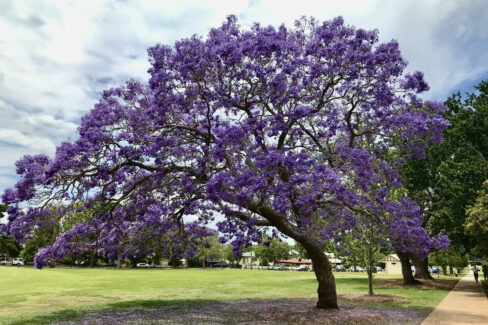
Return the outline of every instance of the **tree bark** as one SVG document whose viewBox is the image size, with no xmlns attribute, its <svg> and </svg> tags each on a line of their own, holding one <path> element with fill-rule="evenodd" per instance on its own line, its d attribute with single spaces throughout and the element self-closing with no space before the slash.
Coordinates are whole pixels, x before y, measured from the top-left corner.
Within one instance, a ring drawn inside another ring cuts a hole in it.
<svg viewBox="0 0 488 325">
<path fill-rule="evenodd" d="M 96 249 L 94 249 L 94 250 L 90 252 L 90 256 L 89 265 L 90 269 L 92 267 L 94 267 L 95 261 Z"/>
<path fill-rule="evenodd" d="M 318 244 L 318 249 L 307 249 L 307 251 L 311 257 L 313 265 L 313 269 L 315 273 L 318 284 L 318 299 L 316 307 L 322 309 L 327 309 L 338 308 L 336 291 L 334 277 L 332 271 L 332 269 L 327 257 Z"/>
<path fill-rule="evenodd" d="M 373 296 L 374 295 L 373 288 L 373 270 L 371 266 L 369 266 L 367 267 L 368 281 L 368 294 L 369 296 Z"/>
<path fill-rule="evenodd" d="M 431 280 L 434 279 L 431 275 L 428 270 L 428 257 L 423 260 L 417 259 L 419 258 L 412 257 L 412 260 L 415 267 L 415 271 L 414 278 L 417 279 L 427 279 Z"/>
<path fill-rule="evenodd" d="M 400 252 L 396 252 L 397 256 L 399 257 L 401 262 L 402 268 L 403 283 L 406 285 L 421 284 L 421 282 L 417 280 L 415 280 L 412 274 L 411 265 L 408 254 Z"/>
<path fill-rule="evenodd" d="M 452 275 L 454 274 L 453 267 L 452 265 L 449 265 L 449 274 Z"/>
<path fill-rule="evenodd" d="M 367 265 L 368 285 L 368 294 L 369 296 L 373 296 L 374 295 L 373 288 L 373 270 L 375 260 L 374 262 L 373 258 L 374 254 L 372 248 L 370 247 L 368 247 L 367 256 Z"/>
<path fill-rule="evenodd" d="M 117 265 L 117 269 L 121 269 L 122 267 L 122 258 L 120 252 L 117 257 L 117 261 L 118 261 Z"/>
</svg>

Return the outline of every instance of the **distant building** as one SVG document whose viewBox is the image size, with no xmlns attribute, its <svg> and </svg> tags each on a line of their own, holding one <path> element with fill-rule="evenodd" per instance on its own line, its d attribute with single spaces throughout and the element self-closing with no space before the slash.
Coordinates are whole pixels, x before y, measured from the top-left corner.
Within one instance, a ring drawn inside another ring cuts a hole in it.
<svg viewBox="0 0 488 325">
<path fill-rule="evenodd" d="M 241 256 L 239 263 L 242 267 L 243 269 L 254 268 L 259 266 L 259 261 L 255 256 L 254 251 L 250 251 L 252 252 L 244 252 Z"/>
<path fill-rule="evenodd" d="M 276 263 L 281 264 L 285 264 L 297 266 L 298 265 L 312 265 L 312 261 L 307 259 L 302 259 L 293 258 L 289 259 L 281 259 L 276 261 Z"/>
<path fill-rule="evenodd" d="M 385 263 L 385 272 L 388 274 L 402 274 L 402 266 L 399 257 L 395 254 L 391 254 L 387 256 L 378 261 L 381 263 Z"/>
</svg>

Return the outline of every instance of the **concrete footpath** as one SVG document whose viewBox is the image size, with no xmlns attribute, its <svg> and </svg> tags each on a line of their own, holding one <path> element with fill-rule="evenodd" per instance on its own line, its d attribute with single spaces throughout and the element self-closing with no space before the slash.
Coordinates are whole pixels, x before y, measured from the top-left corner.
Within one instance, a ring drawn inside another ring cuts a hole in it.
<svg viewBox="0 0 488 325">
<path fill-rule="evenodd" d="M 420 325 L 456 324 L 488 324 L 488 300 L 484 292 L 480 282 L 476 283 L 472 271 L 459 281 L 454 288 L 439 304 L 433 311 Z M 480 276 L 482 276 L 480 271 Z"/>
</svg>

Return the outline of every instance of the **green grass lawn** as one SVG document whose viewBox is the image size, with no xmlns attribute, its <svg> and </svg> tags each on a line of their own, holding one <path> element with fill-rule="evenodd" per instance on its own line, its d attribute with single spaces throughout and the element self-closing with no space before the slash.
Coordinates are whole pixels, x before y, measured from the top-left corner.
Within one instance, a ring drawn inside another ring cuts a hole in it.
<svg viewBox="0 0 488 325">
<path fill-rule="evenodd" d="M 124 308 L 157 305 L 252 299 L 295 298 L 316 298 L 317 283 L 312 272 L 303 272 L 221 269 L 216 270 L 188 269 L 129 269 L 119 270 L 109 269 L 59 268 L 38 270 L 30 268 L 0 267 L 0 323 L 12 324 L 41 322 L 73 317 L 80 310 L 111 308 Z M 395 303 L 388 303 L 387 306 L 404 307 L 428 310 L 434 308 L 449 290 L 400 288 L 381 288 L 384 280 L 401 277 L 394 275 L 376 275 L 375 280 L 375 293 L 398 295 L 408 299 Z M 335 273 L 338 293 L 355 292 L 367 292 L 367 281 L 365 273 Z"/>
</svg>

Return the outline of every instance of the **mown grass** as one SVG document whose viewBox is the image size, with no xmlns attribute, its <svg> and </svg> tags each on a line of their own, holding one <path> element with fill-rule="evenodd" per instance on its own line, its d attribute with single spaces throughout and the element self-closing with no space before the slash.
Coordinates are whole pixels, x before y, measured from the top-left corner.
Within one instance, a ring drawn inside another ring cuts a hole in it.
<svg viewBox="0 0 488 325">
<path fill-rule="evenodd" d="M 59 268 L 38 270 L 29 268 L 0 267 L 0 324 L 15 324 L 47 323 L 58 320 L 77 319 L 80 311 L 103 309 L 119 309 L 137 307 L 167 306 L 173 308 L 179 308 L 184 305 L 234 300 L 296 298 L 316 298 L 317 283 L 312 272 L 303 272 L 221 269 L 216 270 L 188 269 L 127 269 L 119 270 L 109 269 Z M 397 275 L 377 275 L 375 279 L 376 293 L 398 295 L 407 298 L 401 302 L 382 304 L 391 307 L 403 307 L 427 310 L 433 309 L 449 290 L 405 288 L 382 288 L 382 280 L 401 277 Z M 367 292 L 367 282 L 366 275 L 362 273 L 335 273 L 338 293 L 355 292 Z"/>
</svg>

